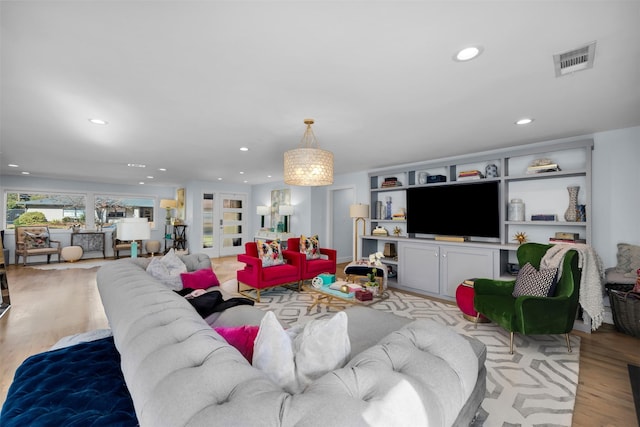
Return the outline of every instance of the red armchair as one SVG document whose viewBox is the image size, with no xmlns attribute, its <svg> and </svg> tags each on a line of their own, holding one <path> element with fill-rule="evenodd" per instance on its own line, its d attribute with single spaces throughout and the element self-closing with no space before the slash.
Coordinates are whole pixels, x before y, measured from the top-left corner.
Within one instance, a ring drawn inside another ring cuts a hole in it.
<svg viewBox="0 0 640 427">
<path fill-rule="evenodd" d="M 297 252 L 300 256 L 301 270 L 300 282 L 312 279 L 318 275 L 324 273 L 336 274 L 337 251 L 333 249 L 320 247 L 319 250 L 321 255 L 325 255 L 328 259 L 306 259 L 306 254 L 300 250 L 300 238 L 288 238 L 287 245 L 288 252 L 289 251 Z"/>
<path fill-rule="evenodd" d="M 258 255 L 257 243 L 248 241 L 245 245 L 245 254 L 241 254 L 237 255 L 237 260 L 246 264 L 244 269 L 237 271 L 238 292 L 243 295 L 259 303 L 261 290 L 293 283 L 297 283 L 299 290 L 300 284 L 301 263 L 302 259 L 298 253 L 286 250 L 282 251 L 283 257 L 287 263 L 267 267 L 263 267 L 262 262 Z M 250 294 L 248 290 L 240 290 L 241 284 L 256 290 L 256 297 Z"/>
</svg>

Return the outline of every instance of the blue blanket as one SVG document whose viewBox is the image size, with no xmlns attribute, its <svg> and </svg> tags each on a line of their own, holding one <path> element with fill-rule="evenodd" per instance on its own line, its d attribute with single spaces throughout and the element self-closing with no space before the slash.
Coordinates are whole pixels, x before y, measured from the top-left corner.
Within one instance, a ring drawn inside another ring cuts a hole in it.
<svg viewBox="0 0 640 427">
<path fill-rule="evenodd" d="M 69 347 L 37 354 L 26 359 L 17 370 L 0 415 L 0 427 L 44 426 L 86 427 L 91 426 L 137 426 L 138 422 L 135 414 L 134 407 L 120 368 L 120 357 L 114 345 L 113 338 L 109 337 L 94 341 L 82 343 Z"/>
</svg>

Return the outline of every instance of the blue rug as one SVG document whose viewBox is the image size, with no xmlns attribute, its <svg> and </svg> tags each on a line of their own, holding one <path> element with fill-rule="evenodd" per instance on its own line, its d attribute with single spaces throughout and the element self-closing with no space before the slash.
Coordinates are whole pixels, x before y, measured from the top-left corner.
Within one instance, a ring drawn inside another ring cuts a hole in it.
<svg viewBox="0 0 640 427">
<path fill-rule="evenodd" d="M 112 336 L 97 340 L 34 355 L 26 359 L 17 370 L 0 415 L 0 423 L 1 427 L 48 426 L 82 427 L 97 426 L 120 426 L 125 427 L 138 425 L 133 405 L 120 368 L 120 357 L 114 345 Z"/>
</svg>

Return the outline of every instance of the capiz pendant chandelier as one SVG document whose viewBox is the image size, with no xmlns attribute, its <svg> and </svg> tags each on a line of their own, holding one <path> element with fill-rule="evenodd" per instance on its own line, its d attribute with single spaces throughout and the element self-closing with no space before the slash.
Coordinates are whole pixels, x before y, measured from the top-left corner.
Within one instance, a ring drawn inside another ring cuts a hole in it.
<svg viewBox="0 0 640 427">
<path fill-rule="evenodd" d="M 284 155 L 284 182 L 289 185 L 304 186 L 316 186 L 329 185 L 333 183 L 333 153 L 318 148 L 318 141 L 311 127 L 314 123 L 314 119 L 305 119 L 304 122 L 307 126 L 299 147 L 285 152 Z"/>
</svg>

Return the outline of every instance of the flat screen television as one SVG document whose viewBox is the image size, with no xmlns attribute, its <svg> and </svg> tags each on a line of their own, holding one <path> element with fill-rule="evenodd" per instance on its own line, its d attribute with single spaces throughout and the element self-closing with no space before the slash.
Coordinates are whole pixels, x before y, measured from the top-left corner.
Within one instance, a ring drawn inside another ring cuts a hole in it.
<svg viewBox="0 0 640 427">
<path fill-rule="evenodd" d="M 485 182 L 461 183 L 408 188 L 406 192 L 407 204 L 407 232 L 415 234 L 492 238 L 500 238 L 500 208 L 499 185 L 498 181 Z"/>
</svg>

